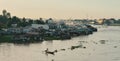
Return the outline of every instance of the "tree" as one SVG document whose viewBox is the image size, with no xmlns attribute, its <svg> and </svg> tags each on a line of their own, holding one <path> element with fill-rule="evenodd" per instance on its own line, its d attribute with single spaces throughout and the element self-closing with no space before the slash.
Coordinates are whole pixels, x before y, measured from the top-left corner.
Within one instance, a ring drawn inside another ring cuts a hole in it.
<svg viewBox="0 0 120 61">
<path fill-rule="evenodd" d="M 37 24 L 45 24 L 45 23 L 41 17 L 40 19 L 38 19 L 34 21 L 36 25 Z"/>
<path fill-rule="evenodd" d="M 5 15 L 6 17 L 7 12 L 8 11 L 4 10 L 2 12 L 4 17 Z"/>
<path fill-rule="evenodd" d="M 0 15 L 0 22 L 3 24 L 2 27 L 6 27 L 10 26 L 11 18 L 11 14 L 5 10 L 2 11 L 3 15 Z"/>
<path fill-rule="evenodd" d="M 7 27 L 11 27 L 12 21 L 12 19 L 10 18 L 8 18 L 7 24 L 6 22 Z"/>
<path fill-rule="evenodd" d="M 26 22 L 26 18 L 24 17 L 23 16 L 22 22 L 26 23 L 24 22 Z"/>
<path fill-rule="evenodd" d="M 37 24 L 38 24 L 38 21 L 40 20 L 34 20 L 34 23 Z"/>
<path fill-rule="evenodd" d="M 54 19 L 50 18 L 47 20 L 46 21 L 47 24 L 53 22 L 53 20 Z"/>
<path fill-rule="evenodd" d="M 8 12 L 6 15 L 6 16 L 8 19 L 11 18 L 11 14 Z"/>
<path fill-rule="evenodd" d="M 33 20 L 31 19 L 29 19 L 28 22 L 29 25 L 33 24 Z"/>
<path fill-rule="evenodd" d="M 27 22 L 25 17 L 24 16 L 22 20 L 19 24 L 19 26 L 20 26 L 24 27 L 28 25 L 28 22 Z"/>
<path fill-rule="evenodd" d="M 2 11 L 3 15 L 0 15 L 0 22 L 4 24 L 5 25 L 6 24 L 8 19 L 7 18 L 6 16 L 7 12 L 8 11 L 4 10 Z"/>
<path fill-rule="evenodd" d="M 41 24 L 45 24 L 45 23 L 41 17 L 39 20 L 40 25 Z"/>
<path fill-rule="evenodd" d="M 54 20 L 51 18 L 47 19 L 50 20 Z"/>
<path fill-rule="evenodd" d="M 16 24 L 20 22 L 20 19 L 18 17 L 14 16 L 12 18 L 12 24 Z"/>
</svg>

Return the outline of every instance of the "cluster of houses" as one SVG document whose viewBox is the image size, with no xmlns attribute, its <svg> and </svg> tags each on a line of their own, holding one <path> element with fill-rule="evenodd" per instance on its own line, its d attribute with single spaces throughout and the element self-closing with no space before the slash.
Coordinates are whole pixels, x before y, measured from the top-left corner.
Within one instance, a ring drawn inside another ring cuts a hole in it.
<svg viewBox="0 0 120 61">
<path fill-rule="evenodd" d="M 32 24 L 31 26 L 21 27 L 17 28 L 19 27 L 16 27 L 16 23 L 15 25 L 14 23 L 12 28 L 4 29 L 3 28 L 1 32 L 0 30 L 0 35 L 14 35 L 12 39 L 14 40 L 12 41 L 19 42 L 33 42 L 46 40 L 47 38 L 50 39 L 50 38 L 53 39 L 70 39 L 75 36 L 86 35 L 92 34 L 94 31 L 97 31 L 97 28 L 92 27 L 91 25 L 81 24 L 72 25 L 68 24 L 64 21 L 62 21 L 56 22 L 51 20 L 46 24 Z"/>
</svg>

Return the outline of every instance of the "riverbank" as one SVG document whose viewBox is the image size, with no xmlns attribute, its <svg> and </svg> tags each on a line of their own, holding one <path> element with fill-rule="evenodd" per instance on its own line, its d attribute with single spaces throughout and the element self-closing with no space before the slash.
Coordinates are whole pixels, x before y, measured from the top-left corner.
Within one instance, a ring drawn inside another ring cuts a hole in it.
<svg viewBox="0 0 120 61">
<path fill-rule="evenodd" d="M 16 32 L 10 33 L 8 31 L 8 35 L 7 32 L 3 32 L 5 33 L 2 32 L 0 35 L 1 36 L 0 39 L 0 43 L 6 43 L 4 42 L 11 43 L 28 43 L 41 42 L 45 40 L 63 40 L 70 39 L 74 37 L 77 37 L 83 35 L 89 35 L 94 33 L 92 32 L 97 32 L 97 28 L 93 27 L 90 25 L 83 25 L 86 27 L 80 27 L 82 26 L 78 27 L 80 26 L 69 28 L 71 29 L 61 30 L 63 29 L 51 31 L 50 30 L 46 30 L 46 31 L 42 29 L 41 30 L 39 29 L 34 29 L 34 31 L 26 33 L 14 33 Z"/>
<path fill-rule="evenodd" d="M 120 26 L 120 24 L 110 24 L 112 25 L 108 25 L 111 26 Z"/>
<path fill-rule="evenodd" d="M 13 41 L 14 35 L 3 35 L 1 36 L 0 37 L 0 43 L 29 43 L 42 42 L 44 40 L 40 40 L 36 41 L 38 40 L 34 41 L 36 40 L 28 40 L 30 41 L 18 40 L 20 41 L 16 40 L 18 41 L 14 40 Z M 62 38 L 53 36 L 48 36 L 50 37 L 43 37 L 45 41 L 46 40 L 64 40 Z"/>
<path fill-rule="evenodd" d="M 1 35 L 0 38 L 0 43 L 12 43 L 12 41 L 13 35 Z"/>
<path fill-rule="evenodd" d="M 22 36 L 22 38 L 17 36 L 21 36 L 21 35 L 2 35 L 0 36 L 0 43 L 36 43 L 36 42 L 43 42 L 44 40 L 49 41 L 49 40 L 68 40 L 68 39 L 74 38 L 74 37 L 77 37 L 78 35 L 72 35 L 71 36 L 69 35 L 69 36 L 64 36 L 64 35 L 61 35 L 61 36 L 42 36 L 42 37 L 40 37 L 38 39 L 36 39 L 37 37 L 31 37 L 31 39 L 28 40 L 28 39 L 23 39 L 27 37 L 24 37 L 24 35 Z M 15 39 L 16 37 L 18 37 L 18 39 Z M 80 35 L 79 35 L 80 36 Z M 19 39 L 20 38 L 20 39 Z"/>
</svg>

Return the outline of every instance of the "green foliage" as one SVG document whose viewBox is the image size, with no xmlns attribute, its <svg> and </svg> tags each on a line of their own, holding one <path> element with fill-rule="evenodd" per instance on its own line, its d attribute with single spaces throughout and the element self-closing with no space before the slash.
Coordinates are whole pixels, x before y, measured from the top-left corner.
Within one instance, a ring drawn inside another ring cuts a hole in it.
<svg viewBox="0 0 120 61">
<path fill-rule="evenodd" d="M 0 43 L 6 42 L 10 43 L 8 42 L 12 42 L 13 35 L 2 35 L 4 36 L 0 36 Z"/>
<path fill-rule="evenodd" d="M 34 21 L 35 24 L 45 24 L 45 23 L 42 18 L 39 19 Z"/>
</svg>

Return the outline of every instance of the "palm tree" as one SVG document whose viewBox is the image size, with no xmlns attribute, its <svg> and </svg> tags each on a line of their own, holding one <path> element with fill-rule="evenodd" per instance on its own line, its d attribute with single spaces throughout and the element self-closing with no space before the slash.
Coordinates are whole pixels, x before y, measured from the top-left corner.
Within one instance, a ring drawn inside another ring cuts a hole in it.
<svg viewBox="0 0 120 61">
<path fill-rule="evenodd" d="M 8 11 L 4 10 L 2 12 L 4 17 L 5 15 L 6 17 L 7 12 Z"/>
</svg>

